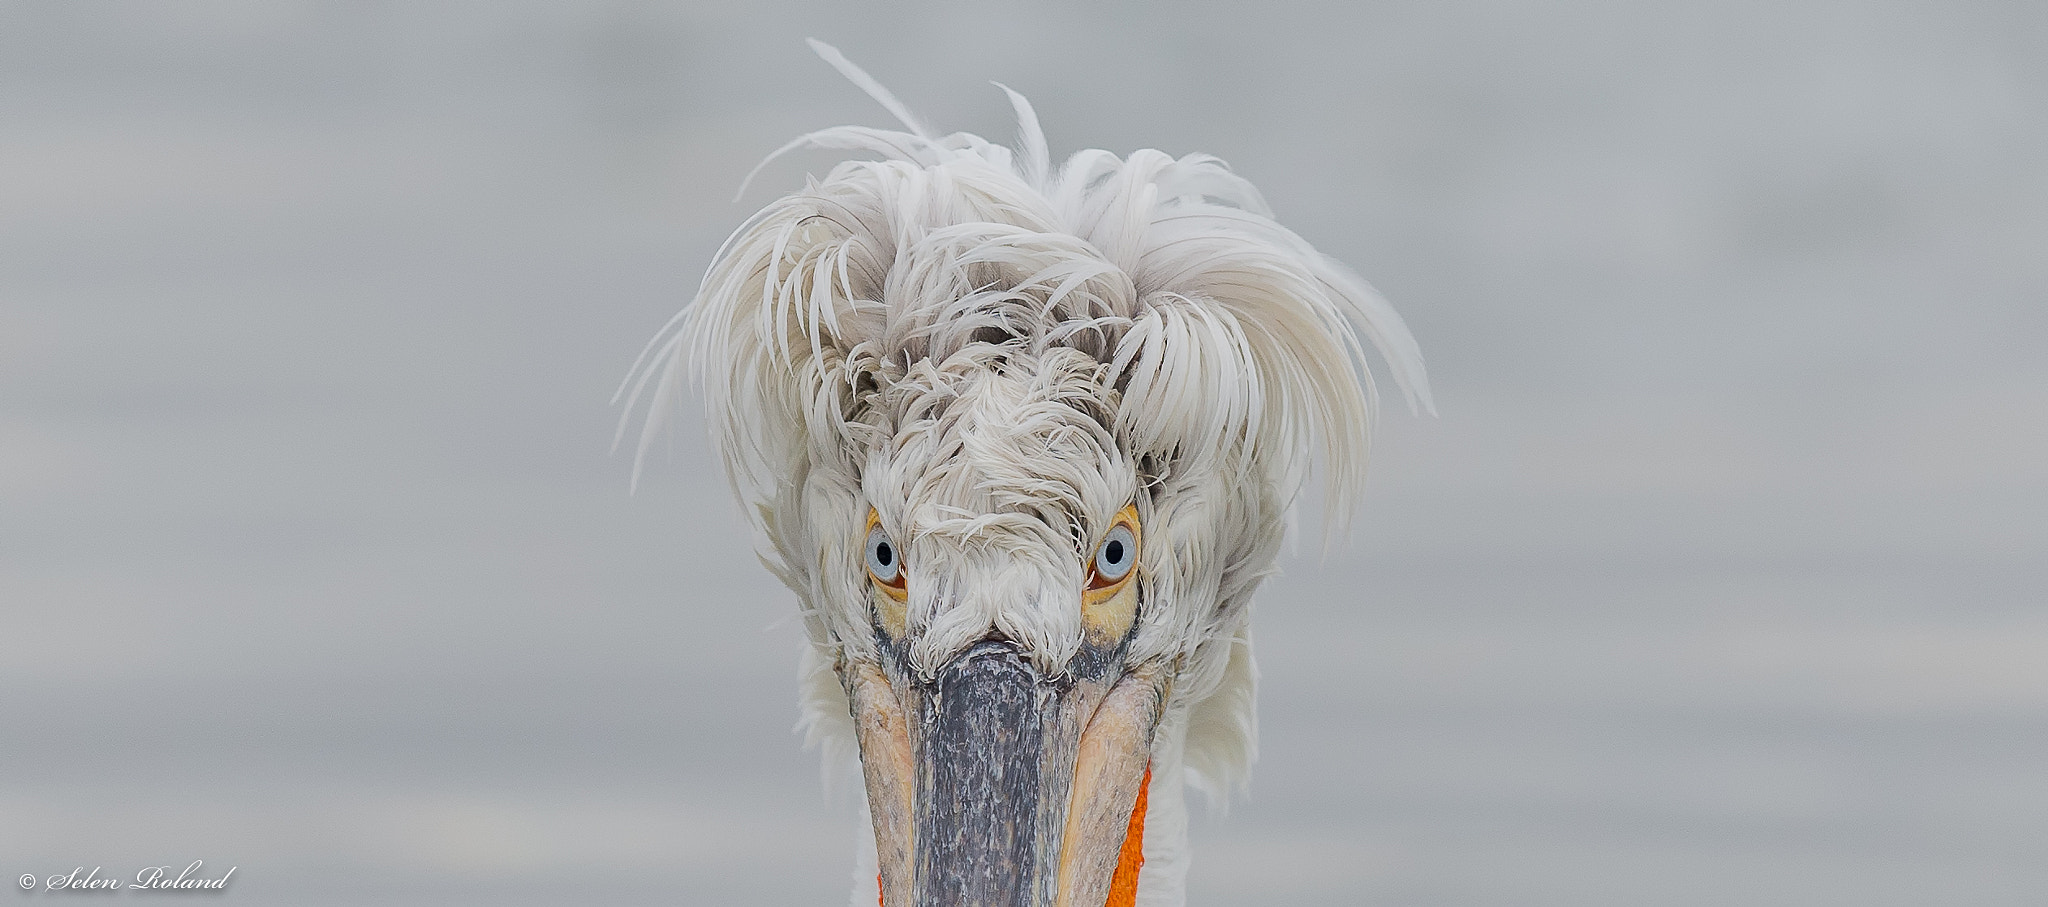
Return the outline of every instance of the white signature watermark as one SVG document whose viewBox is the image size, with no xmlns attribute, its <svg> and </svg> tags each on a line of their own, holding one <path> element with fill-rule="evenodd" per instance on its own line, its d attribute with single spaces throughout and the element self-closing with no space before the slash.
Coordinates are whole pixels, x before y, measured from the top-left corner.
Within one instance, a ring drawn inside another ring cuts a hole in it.
<svg viewBox="0 0 2048 907">
<path fill-rule="evenodd" d="M 23 873 L 17 881 L 22 889 L 32 891 L 40 887 L 46 891 L 80 892 L 130 890 L 204 891 L 224 891 L 237 868 L 232 866 L 216 878 L 207 878 L 201 860 L 195 860 L 181 869 L 173 865 L 146 867 L 136 872 L 132 882 L 112 876 L 102 876 L 103 867 L 95 866 L 89 870 L 81 866 L 66 874 L 56 874 L 41 878 L 31 873 Z"/>
</svg>

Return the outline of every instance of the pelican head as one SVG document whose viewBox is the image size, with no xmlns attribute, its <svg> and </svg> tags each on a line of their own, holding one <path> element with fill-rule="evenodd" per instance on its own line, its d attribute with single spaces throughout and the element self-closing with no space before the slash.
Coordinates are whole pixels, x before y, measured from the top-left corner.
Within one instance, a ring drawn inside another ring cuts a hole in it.
<svg viewBox="0 0 2048 907">
<path fill-rule="evenodd" d="M 1241 782 L 1256 746 L 1248 604 L 1273 565 L 1289 513 L 1314 460 L 1340 512 L 1360 485 L 1374 395 L 1363 340 L 1379 348 L 1412 405 L 1428 405 L 1420 357 L 1401 320 L 1361 280 L 1273 221 L 1255 189 L 1212 156 L 1080 151 L 1055 172 L 1029 102 L 1005 88 L 1021 122 L 1017 151 L 962 133 L 937 138 L 836 50 L 814 47 L 903 121 L 905 131 L 838 126 L 788 144 L 864 152 L 749 218 L 719 250 L 696 299 L 651 345 L 628 388 L 659 416 L 692 372 L 706 397 L 712 435 L 770 569 L 797 595 L 807 640 L 803 708 L 812 735 L 859 752 L 883 905 L 1048 907 L 1178 903 L 1186 865 L 1186 785 L 1223 797 Z"/>
</svg>

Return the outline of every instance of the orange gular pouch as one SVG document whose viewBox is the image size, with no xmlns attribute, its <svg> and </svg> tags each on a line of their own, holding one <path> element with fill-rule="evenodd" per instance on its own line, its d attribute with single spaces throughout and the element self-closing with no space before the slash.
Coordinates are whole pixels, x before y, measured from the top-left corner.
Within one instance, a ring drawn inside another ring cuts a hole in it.
<svg viewBox="0 0 2048 907">
<path fill-rule="evenodd" d="M 1143 832 L 1148 803 L 1148 795 L 1151 772 L 1148 764 L 1135 802 L 1104 907 L 1134 907 L 1139 873 L 1143 863 Z M 882 894 L 882 878 L 877 873 L 878 907 L 887 907 Z"/>
<path fill-rule="evenodd" d="M 1133 907 L 1137 891 L 1138 875 L 1143 862 L 1143 830 L 1148 801 L 1150 770 L 1148 765 L 1138 791 L 1116 869 L 1113 875 L 1105 907 Z"/>
</svg>

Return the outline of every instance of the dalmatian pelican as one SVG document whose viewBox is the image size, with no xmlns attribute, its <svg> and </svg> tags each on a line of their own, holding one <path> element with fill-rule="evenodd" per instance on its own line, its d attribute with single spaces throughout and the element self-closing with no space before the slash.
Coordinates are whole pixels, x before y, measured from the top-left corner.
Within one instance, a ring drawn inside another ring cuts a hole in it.
<svg viewBox="0 0 2048 907">
<path fill-rule="evenodd" d="M 798 137 L 768 158 L 805 146 L 860 153 L 748 218 L 717 252 L 695 300 L 652 340 L 622 390 L 629 415 L 644 396 L 650 411 L 639 449 L 692 377 L 705 397 L 712 437 L 768 568 L 797 595 L 805 636 L 800 725 L 831 754 L 858 754 L 873 844 L 852 902 L 898 907 L 1088 907 L 1181 904 L 1188 865 L 1186 787 L 1224 798 L 1241 784 L 1256 749 L 1250 609 L 1314 463 L 1332 512 L 1346 513 L 1361 483 L 1375 394 L 1364 343 L 1377 348 L 1413 409 L 1431 407 L 1419 350 L 1400 318 L 1361 279 L 1276 222 L 1255 188 L 1213 156 L 1082 150 L 1055 170 L 1031 104 L 1001 84 L 1020 122 L 1016 150 L 962 132 L 938 137 L 874 80 L 827 44 L 812 47 L 898 119 L 902 131 L 842 125 Z"/>
</svg>

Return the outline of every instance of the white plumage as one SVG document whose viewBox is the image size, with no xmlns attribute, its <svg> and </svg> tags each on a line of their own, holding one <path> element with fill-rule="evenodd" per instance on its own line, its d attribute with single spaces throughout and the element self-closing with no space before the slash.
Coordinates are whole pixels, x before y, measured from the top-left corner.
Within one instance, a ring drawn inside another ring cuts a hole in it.
<svg viewBox="0 0 2048 907">
<path fill-rule="evenodd" d="M 1058 674 L 1084 643 L 1079 596 L 1093 543 L 1125 504 L 1135 504 L 1144 528 L 1137 618 L 1121 656 L 1125 665 L 1166 665 L 1172 677 L 1151 744 L 1152 775 L 1138 903 L 1179 904 L 1186 863 L 1183 783 L 1222 797 L 1245 777 L 1256 740 L 1248 603 L 1272 567 L 1290 509 L 1316 460 L 1334 513 L 1346 513 L 1362 481 L 1375 392 L 1360 337 L 1379 349 L 1411 406 L 1430 406 L 1420 353 L 1400 318 L 1361 279 L 1276 223 L 1256 190 L 1213 156 L 1079 151 L 1055 171 L 1029 102 L 1005 88 L 1020 120 L 1017 151 L 965 133 L 933 137 L 888 92 L 830 48 L 813 42 L 820 54 L 895 114 L 907 132 L 845 125 L 808 134 L 785 146 L 839 149 L 880 158 L 848 161 L 749 218 L 718 251 L 696 299 L 651 343 L 622 392 L 649 405 L 641 452 L 691 373 L 703 388 L 715 442 L 770 569 L 799 596 L 810 652 L 802 695 L 805 726 L 833 752 L 855 750 L 842 671 L 881 658 L 861 534 L 870 509 L 900 544 L 910 578 L 904 616 L 908 670 L 928 680 L 953 654 L 990 635 L 1015 641 L 1044 673 Z"/>
</svg>

